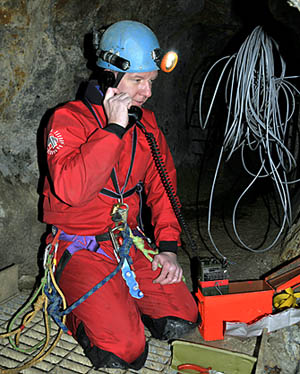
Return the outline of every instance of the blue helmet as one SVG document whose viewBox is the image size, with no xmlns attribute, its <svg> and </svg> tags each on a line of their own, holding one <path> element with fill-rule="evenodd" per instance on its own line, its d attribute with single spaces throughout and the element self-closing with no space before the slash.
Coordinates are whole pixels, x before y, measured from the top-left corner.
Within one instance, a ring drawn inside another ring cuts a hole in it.
<svg viewBox="0 0 300 374">
<path fill-rule="evenodd" d="M 157 63 L 161 49 L 158 40 L 150 28 L 139 22 L 135 21 L 124 20 L 117 22 L 109 27 L 102 36 L 99 47 L 97 64 L 99 67 L 108 69 L 119 72 L 133 73 L 142 72 L 148 72 L 160 69 L 159 64 Z M 125 65 L 114 63 L 115 61 L 113 56 L 118 57 L 125 61 Z"/>
</svg>

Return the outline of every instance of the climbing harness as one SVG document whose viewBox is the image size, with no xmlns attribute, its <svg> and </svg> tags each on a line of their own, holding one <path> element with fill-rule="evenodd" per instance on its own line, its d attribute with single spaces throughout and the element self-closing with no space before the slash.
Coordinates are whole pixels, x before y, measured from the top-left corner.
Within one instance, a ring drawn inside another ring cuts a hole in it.
<svg viewBox="0 0 300 374">
<path fill-rule="evenodd" d="M 61 301 L 57 294 L 53 294 L 50 300 L 51 302 L 51 306 L 48 310 L 49 314 L 63 331 L 69 333 L 68 329 L 61 321 L 62 317 L 70 313 L 106 283 L 110 280 L 121 270 L 124 279 L 129 289 L 130 294 L 135 298 L 139 298 L 143 297 L 143 293 L 139 290 L 137 282 L 135 280 L 135 275 L 130 266 L 132 264 L 132 260 L 129 254 L 130 249 L 133 243 L 133 238 L 126 220 L 127 219 L 128 205 L 118 203 L 113 208 L 111 216 L 113 221 L 115 222 L 115 228 L 109 230 L 118 264 L 113 271 L 90 290 L 67 308 L 63 309 L 61 307 Z M 80 242 L 84 243 L 84 240 Z"/>
</svg>

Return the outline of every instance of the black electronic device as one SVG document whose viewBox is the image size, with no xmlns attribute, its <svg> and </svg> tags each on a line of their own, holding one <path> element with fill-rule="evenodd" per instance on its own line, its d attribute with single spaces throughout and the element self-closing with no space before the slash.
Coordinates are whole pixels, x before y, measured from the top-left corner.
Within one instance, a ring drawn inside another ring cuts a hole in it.
<svg viewBox="0 0 300 374">
<path fill-rule="evenodd" d="M 220 262 L 217 258 L 211 257 L 202 257 L 204 258 L 198 257 L 198 280 L 201 293 L 205 296 L 220 295 L 228 293 L 229 285 L 229 279 L 228 270 L 226 265 Z"/>
<path fill-rule="evenodd" d="M 128 111 L 129 121 L 130 124 L 132 125 L 136 123 L 136 122 L 141 120 L 142 116 L 142 112 L 141 108 L 140 108 L 136 106 L 131 106 Z"/>
</svg>

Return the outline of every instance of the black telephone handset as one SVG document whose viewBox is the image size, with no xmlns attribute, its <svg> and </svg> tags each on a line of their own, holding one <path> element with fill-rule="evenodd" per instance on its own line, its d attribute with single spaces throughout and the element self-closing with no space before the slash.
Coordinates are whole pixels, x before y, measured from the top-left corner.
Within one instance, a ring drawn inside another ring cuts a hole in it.
<svg viewBox="0 0 300 374">
<path fill-rule="evenodd" d="M 142 117 L 142 112 L 141 108 L 140 108 L 136 106 L 131 106 L 128 111 L 129 120 L 129 124 L 132 125 L 136 123 L 138 124 Z"/>
<path fill-rule="evenodd" d="M 115 87 L 116 81 L 115 75 L 110 71 L 107 71 L 105 70 L 101 72 L 99 77 L 98 80 L 99 84 L 104 95 L 109 87 Z"/>
</svg>

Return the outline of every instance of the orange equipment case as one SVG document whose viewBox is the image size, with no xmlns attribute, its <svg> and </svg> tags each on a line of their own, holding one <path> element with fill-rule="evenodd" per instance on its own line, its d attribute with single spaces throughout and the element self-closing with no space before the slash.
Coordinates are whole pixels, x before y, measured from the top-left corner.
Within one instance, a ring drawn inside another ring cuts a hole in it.
<svg viewBox="0 0 300 374">
<path fill-rule="evenodd" d="M 205 341 L 220 340 L 224 339 L 224 334 L 226 326 L 226 322 L 239 322 L 250 323 L 260 318 L 273 312 L 273 296 L 278 293 L 290 287 L 294 288 L 300 285 L 300 256 L 286 265 L 282 267 L 263 280 L 243 281 L 235 281 L 229 282 L 229 290 L 228 294 L 208 296 L 204 296 L 199 288 L 197 294 L 199 311 L 202 318 L 202 322 L 199 328 L 201 334 Z"/>
</svg>

